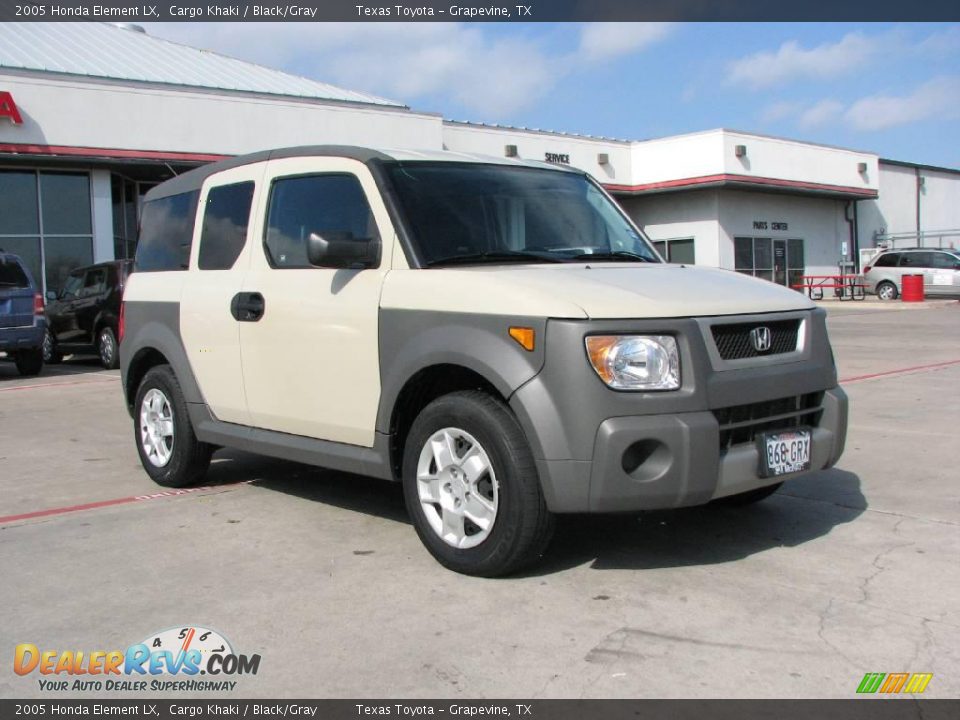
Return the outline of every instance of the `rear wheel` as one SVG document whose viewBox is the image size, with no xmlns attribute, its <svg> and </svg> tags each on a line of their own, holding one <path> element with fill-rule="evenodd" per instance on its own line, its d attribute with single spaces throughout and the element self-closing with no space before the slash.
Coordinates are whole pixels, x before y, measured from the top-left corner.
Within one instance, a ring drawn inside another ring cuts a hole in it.
<svg viewBox="0 0 960 720">
<path fill-rule="evenodd" d="M 35 349 L 23 350 L 17 351 L 14 358 L 16 366 L 21 376 L 33 376 L 37 375 L 41 372 L 43 365 L 43 353 L 40 347 Z"/>
<path fill-rule="evenodd" d="M 492 577 L 508 574 L 541 558 L 553 531 L 553 518 L 545 504 L 532 454 L 520 425 L 502 402 L 482 392 L 471 391 L 448 394 L 429 404 L 415 420 L 406 441 L 403 464 L 403 485 L 407 508 L 420 539 L 435 558 L 448 569 L 470 575 Z"/>
<path fill-rule="evenodd" d="M 889 281 L 884 281 L 879 283 L 876 289 L 876 294 L 880 300 L 889 301 L 896 300 L 899 294 L 898 290 L 895 284 Z"/>
<path fill-rule="evenodd" d="M 721 498 L 715 501 L 718 504 L 737 507 L 750 505 L 761 501 L 771 496 L 779 490 L 782 486 L 784 482 L 780 482 L 773 485 L 767 486 L 742 493 Z"/>
<path fill-rule="evenodd" d="M 161 485 L 171 487 L 184 487 L 195 483 L 203 477 L 209 465 L 212 452 L 211 446 L 197 440 L 179 384 L 169 365 L 159 365 L 149 370 L 138 388 L 135 404 L 134 430 L 137 447 L 143 467 L 153 480 Z"/>
<path fill-rule="evenodd" d="M 42 349 L 44 362 L 48 364 L 59 364 L 63 357 L 57 348 L 56 341 L 49 329 L 45 330 Z"/>
<path fill-rule="evenodd" d="M 97 348 L 103 368 L 110 369 L 116 369 L 119 365 L 119 359 L 118 346 L 115 335 L 112 329 L 108 327 L 103 327 L 98 334 Z"/>
</svg>

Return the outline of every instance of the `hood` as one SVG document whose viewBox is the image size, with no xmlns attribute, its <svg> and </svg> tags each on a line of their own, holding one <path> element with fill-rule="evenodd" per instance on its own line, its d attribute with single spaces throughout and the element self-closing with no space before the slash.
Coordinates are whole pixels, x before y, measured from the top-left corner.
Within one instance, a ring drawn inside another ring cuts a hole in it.
<svg viewBox="0 0 960 720">
<path fill-rule="evenodd" d="M 600 319 L 690 317 L 804 310 L 816 307 L 805 295 L 776 284 L 731 271 L 704 267 L 662 264 L 597 262 L 593 264 L 495 265 L 419 270 L 389 274 L 384 290 L 383 307 L 390 307 L 551 317 Z"/>
</svg>

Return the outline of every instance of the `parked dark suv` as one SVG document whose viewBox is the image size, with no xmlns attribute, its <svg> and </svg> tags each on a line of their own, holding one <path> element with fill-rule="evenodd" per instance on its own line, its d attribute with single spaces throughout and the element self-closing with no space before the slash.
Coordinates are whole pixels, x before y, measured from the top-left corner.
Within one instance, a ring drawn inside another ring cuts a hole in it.
<svg viewBox="0 0 960 720">
<path fill-rule="evenodd" d="M 98 354 L 105 369 L 116 369 L 119 363 L 118 342 L 118 327 L 123 287 L 132 268 L 133 260 L 121 260 L 80 268 L 72 271 L 58 293 L 48 293 L 49 304 L 47 309 L 48 329 L 44 342 L 44 357 L 48 363 L 58 363 L 67 354 Z"/>
<path fill-rule="evenodd" d="M 43 364 L 42 346 L 46 324 L 44 313 L 43 297 L 27 267 L 17 255 L 5 253 L 0 248 L 0 350 L 12 356 L 21 375 L 36 375 L 41 371 Z"/>
</svg>

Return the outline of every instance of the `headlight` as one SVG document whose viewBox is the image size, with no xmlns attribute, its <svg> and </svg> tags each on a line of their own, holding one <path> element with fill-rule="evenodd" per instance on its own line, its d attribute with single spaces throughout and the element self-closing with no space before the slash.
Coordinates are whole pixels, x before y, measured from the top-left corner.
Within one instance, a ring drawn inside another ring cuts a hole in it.
<svg viewBox="0 0 960 720">
<path fill-rule="evenodd" d="M 611 336 L 586 336 L 585 343 L 590 363 L 603 381 L 612 388 L 620 390 L 674 390 L 680 388 L 680 368 L 678 348 L 674 337 L 662 335 L 646 336 L 635 336 L 631 335 Z"/>
</svg>

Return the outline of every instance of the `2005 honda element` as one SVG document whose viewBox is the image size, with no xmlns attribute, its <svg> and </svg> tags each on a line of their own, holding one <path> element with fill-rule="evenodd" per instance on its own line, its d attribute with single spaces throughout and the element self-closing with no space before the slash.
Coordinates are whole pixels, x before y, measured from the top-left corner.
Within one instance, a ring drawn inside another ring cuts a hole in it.
<svg viewBox="0 0 960 720">
<path fill-rule="evenodd" d="M 226 446 L 402 482 L 408 510 L 421 540 L 439 562 L 459 572 L 485 576 L 506 574 L 542 556 L 557 513 L 630 511 L 697 505 L 722 497 L 746 503 L 767 497 L 786 479 L 834 465 L 844 448 L 847 398 L 839 387 L 822 311 L 796 292 L 734 272 L 664 263 L 638 229 L 596 182 L 582 172 L 520 161 L 438 152 L 385 152 L 349 147 L 307 147 L 262 152 L 197 169 L 156 187 L 147 195 L 135 268 L 124 295 L 121 356 L 124 387 L 143 467 L 160 485 L 185 486 L 202 478 L 215 447 Z"/>
</svg>

